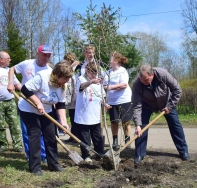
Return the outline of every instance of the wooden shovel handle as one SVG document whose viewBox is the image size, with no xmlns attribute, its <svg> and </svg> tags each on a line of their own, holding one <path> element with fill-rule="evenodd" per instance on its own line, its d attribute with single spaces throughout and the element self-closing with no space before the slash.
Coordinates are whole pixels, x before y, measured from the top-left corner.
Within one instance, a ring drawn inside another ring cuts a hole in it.
<svg viewBox="0 0 197 188">
<path fill-rule="evenodd" d="M 153 124 L 163 115 L 165 114 L 165 111 L 163 111 L 156 117 L 148 124 L 141 130 L 141 134 L 142 134 Z M 136 139 L 138 138 L 138 135 L 135 135 L 133 138 L 122 147 L 116 152 L 119 153 L 122 151 L 128 146 Z"/>
<path fill-rule="evenodd" d="M 76 141 L 79 143 L 81 143 L 81 139 L 80 141 L 78 138 L 65 128 L 53 118 L 49 115 L 46 113 L 43 114 L 43 115 L 50 120 L 57 126 L 65 132 Z M 37 109 L 36 105 L 31 101 L 25 97 L 21 92 L 20 95 L 23 99 L 24 99 L 34 107 Z M 14 96 L 15 95 L 18 99 L 19 97 L 16 92 L 13 92 Z"/>
<path fill-rule="evenodd" d="M 68 152 L 70 153 L 70 151 L 64 143 L 56 136 L 56 139 L 59 144 Z"/>
</svg>

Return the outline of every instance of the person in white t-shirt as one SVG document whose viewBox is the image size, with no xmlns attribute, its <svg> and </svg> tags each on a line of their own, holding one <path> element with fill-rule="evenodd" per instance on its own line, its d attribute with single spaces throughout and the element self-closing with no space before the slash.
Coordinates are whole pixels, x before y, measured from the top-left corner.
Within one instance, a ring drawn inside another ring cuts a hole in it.
<svg viewBox="0 0 197 188">
<path fill-rule="evenodd" d="M 111 123 L 111 127 L 113 138 L 113 145 L 112 145 L 115 150 L 118 145 L 118 123 L 121 122 L 123 126 L 125 134 L 125 143 L 126 143 L 130 140 L 131 128 L 130 120 L 132 119 L 131 98 L 131 89 L 128 83 L 129 81 L 129 76 L 127 70 L 122 66 L 129 61 L 128 60 L 128 59 L 121 54 L 117 52 L 113 52 L 112 54 L 111 52 L 111 59 L 110 63 L 111 69 L 107 71 L 103 82 L 105 90 L 107 91 L 107 99 L 108 99 L 107 103 L 112 107 L 109 111 L 110 119 Z"/>
<path fill-rule="evenodd" d="M 9 69 L 8 67 L 11 61 L 10 57 L 8 53 L 3 51 L 0 51 L 0 153 L 5 151 L 9 148 L 9 144 L 6 135 L 6 130 L 7 124 L 10 131 L 11 136 L 12 140 L 12 143 L 14 151 L 18 152 L 22 152 L 23 150 L 22 136 L 20 126 L 19 119 L 17 113 L 17 106 L 15 102 L 14 95 L 8 92 L 7 88 L 8 82 L 8 73 Z M 21 89 L 21 85 L 17 78 L 16 78 L 14 74 L 14 86 L 19 90 Z"/>
<path fill-rule="evenodd" d="M 79 133 L 78 128 L 75 122 L 74 121 L 75 110 L 76 100 L 76 81 L 78 77 L 79 74 L 76 71 L 75 73 L 76 68 L 80 63 L 77 59 L 76 55 L 74 53 L 70 53 L 70 52 L 66 54 L 65 54 L 63 62 L 65 62 L 73 68 L 74 74 L 72 78 L 71 78 L 67 84 L 66 96 L 66 109 L 68 110 L 68 114 L 70 118 L 71 126 L 71 133 L 75 135 L 77 138 Z M 76 142 L 71 136 L 69 139 L 63 141 L 66 142 Z"/>
<path fill-rule="evenodd" d="M 84 76 L 80 76 L 77 81 L 77 97 L 76 102 L 75 115 L 74 120 L 79 128 L 79 138 L 80 138 L 82 142 L 89 146 L 91 145 L 91 138 L 94 145 L 94 149 L 98 154 L 103 155 L 104 146 L 103 145 L 103 140 L 101 132 L 101 125 L 100 127 L 101 119 L 101 103 L 102 103 L 105 96 L 105 92 L 101 83 L 102 79 L 101 78 L 97 78 L 99 67 L 98 63 L 94 62 L 89 62 L 87 66 L 86 67 L 86 71 Z M 90 162 L 92 161 L 89 153 L 85 148 L 81 147 L 82 156 L 85 160 L 86 162 Z M 106 107 L 109 108 L 109 105 L 106 104 Z"/>
<path fill-rule="evenodd" d="M 16 73 L 17 74 L 21 74 L 22 76 L 22 85 L 24 85 L 27 81 L 35 76 L 37 72 L 41 71 L 42 70 L 52 70 L 51 67 L 46 63 L 48 63 L 52 52 L 52 48 L 49 45 L 45 44 L 44 45 L 40 45 L 37 50 L 37 57 L 38 58 L 34 59 L 25 60 L 17 64 L 10 68 L 9 73 L 9 78 L 8 91 L 12 93 L 14 90 L 13 81 L 13 77 L 15 71 Z M 27 159 L 28 161 L 29 159 L 29 145 L 27 131 L 26 126 L 22 120 L 21 118 L 20 118 L 22 133 L 24 146 Z M 41 134 L 41 149 L 42 147 L 41 154 L 41 160 L 44 162 L 46 162 L 46 155 L 43 137 Z"/>
<path fill-rule="evenodd" d="M 18 105 L 21 117 L 27 128 L 28 135 L 29 141 L 29 171 L 34 174 L 40 176 L 42 175 L 41 168 L 41 159 L 40 154 L 41 150 L 40 141 L 40 135 L 42 131 L 45 144 L 46 153 L 48 168 L 51 171 L 62 171 L 62 170 L 58 162 L 57 144 L 55 136 L 56 134 L 56 129 L 54 123 L 49 119 L 41 114 L 46 113 L 53 117 L 52 106 L 56 104 L 56 109 L 59 119 L 60 124 L 69 129 L 69 126 L 67 125 L 65 109 L 65 93 L 66 87 L 65 83 L 72 77 L 73 73 L 72 67 L 66 64 L 61 62 L 56 64 L 53 70 L 44 70 L 39 72 L 31 79 L 22 86 L 21 92 L 38 107 L 36 109 L 24 99 L 20 98 Z"/>
</svg>

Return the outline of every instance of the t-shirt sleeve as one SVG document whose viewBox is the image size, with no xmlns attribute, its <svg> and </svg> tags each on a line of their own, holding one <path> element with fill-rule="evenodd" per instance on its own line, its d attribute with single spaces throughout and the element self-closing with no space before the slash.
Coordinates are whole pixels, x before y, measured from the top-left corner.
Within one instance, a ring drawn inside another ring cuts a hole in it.
<svg viewBox="0 0 197 188">
<path fill-rule="evenodd" d="M 26 61 L 24 61 L 19 63 L 15 65 L 14 66 L 15 72 L 18 74 L 22 74 L 23 66 L 25 62 Z"/>
<path fill-rule="evenodd" d="M 103 84 L 104 86 L 108 85 L 109 71 L 108 71 L 104 73 L 104 77 Z"/>
<path fill-rule="evenodd" d="M 39 91 L 40 88 L 42 84 L 42 80 L 40 75 L 38 73 L 37 75 L 25 83 L 26 88 L 30 91 L 36 92 L 34 91 Z"/>
<path fill-rule="evenodd" d="M 87 82 L 87 81 L 83 76 L 79 76 L 81 77 L 78 77 L 77 81 L 77 85 L 76 86 L 78 92 L 82 83 Z"/>
<path fill-rule="evenodd" d="M 120 83 L 124 83 L 128 84 L 129 80 L 129 76 L 127 70 L 126 72 L 126 68 L 120 75 Z"/>
<path fill-rule="evenodd" d="M 20 83 L 16 76 L 14 74 L 14 85 L 20 84 Z"/>
</svg>

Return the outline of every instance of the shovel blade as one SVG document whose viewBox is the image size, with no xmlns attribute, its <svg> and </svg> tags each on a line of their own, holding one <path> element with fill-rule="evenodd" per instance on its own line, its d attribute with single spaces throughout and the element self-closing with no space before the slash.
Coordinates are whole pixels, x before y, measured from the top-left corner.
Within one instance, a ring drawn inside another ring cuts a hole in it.
<svg viewBox="0 0 197 188">
<path fill-rule="evenodd" d="M 114 165 L 113 163 L 114 168 L 118 170 L 120 161 L 121 161 L 120 157 L 120 153 L 116 152 L 113 153 L 115 154 L 112 154 L 111 150 L 109 150 L 104 154 L 105 160 L 108 158 L 108 163 L 112 163 L 112 162 L 115 163 Z M 114 155 L 114 162 L 113 162 L 112 157 L 113 159 L 113 155 Z"/>
<path fill-rule="evenodd" d="M 74 151 L 70 151 L 68 154 L 68 156 L 72 159 L 74 163 L 78 165 L 81 161 L 84 161 L 82 157 L 76 152 Z"/>
</svg>

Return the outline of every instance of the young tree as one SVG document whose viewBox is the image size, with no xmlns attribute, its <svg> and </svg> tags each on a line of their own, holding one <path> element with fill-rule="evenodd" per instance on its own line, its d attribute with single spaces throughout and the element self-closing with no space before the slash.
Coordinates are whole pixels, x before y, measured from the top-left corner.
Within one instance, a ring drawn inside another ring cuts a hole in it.
<svg viewBox="0 0 197 188">
<path fill-rule="evenodd" d="M 139 64 L 140 59 L 139 52 L 135 48 L 135 42 L 134 38 L 129 35 L 123 35 L 118 32 L 120 26 L 121 14 L 121 9 L 115 10 L 115 12 L 111 6 L 107 7 L 103 2 L 103 7 L 101 7 L 100 13 L 96 13 L 96 6 L 93 8 L 91 4 L 88 8 L 86 12 L 86 16 L 76 13 L 74 15 L 79 22 L 80 27 L 83 34 L 83 42 L 86 42 L 88 44 L 93 44 L 96 48 L 96 56 L 98 60 L 105 62 L 109 62 L 110 53 L 113 51 L 118 51 L 126 55 L 129 59 L 128 67 L 126 68 L 131 68 Z M 106 64 L 106 69 L 110 68 L 109 67 L 109 63 Z"/>
</svg>

